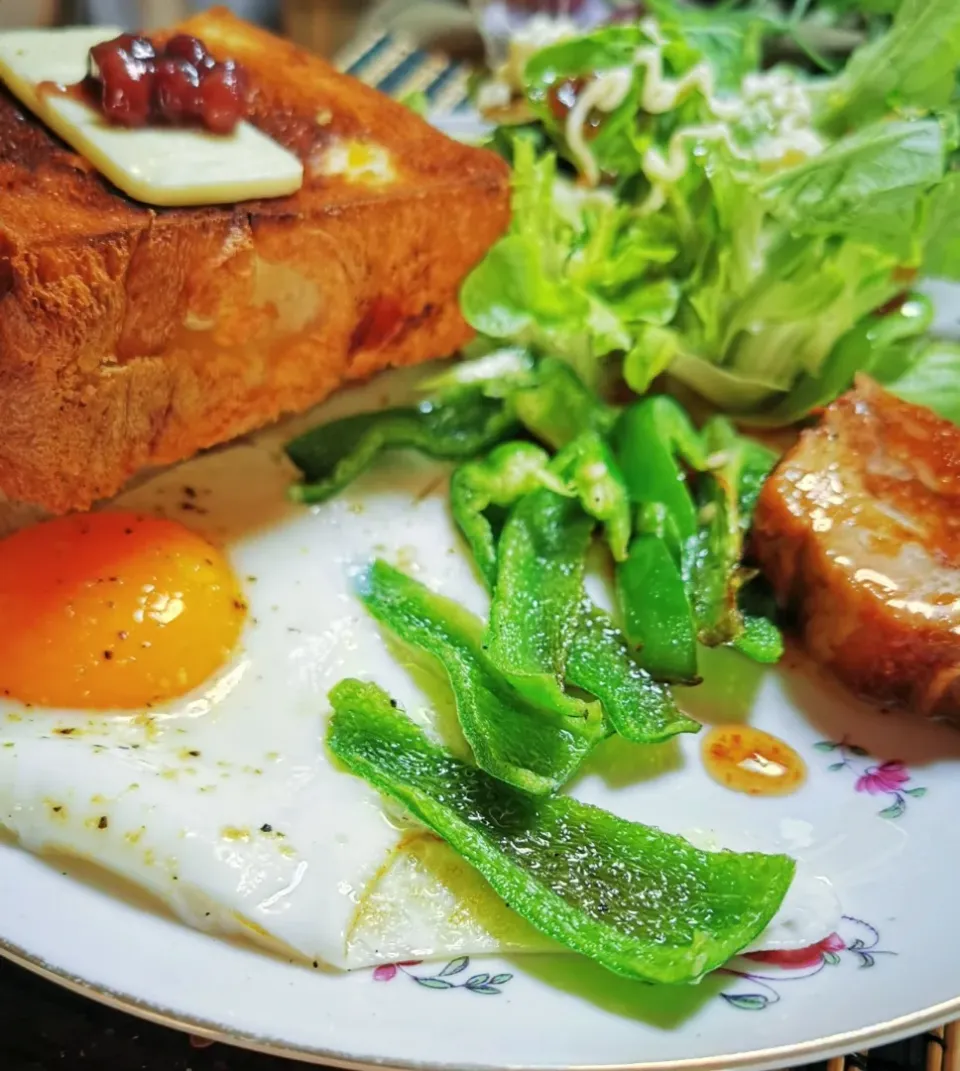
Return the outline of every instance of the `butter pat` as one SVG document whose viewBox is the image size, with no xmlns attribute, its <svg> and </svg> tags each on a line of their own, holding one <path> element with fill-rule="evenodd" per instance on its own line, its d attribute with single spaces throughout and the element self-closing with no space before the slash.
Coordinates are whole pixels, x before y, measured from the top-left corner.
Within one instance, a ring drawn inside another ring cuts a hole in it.
<svg viewBox="0 0 960 1071">
<path fill-rule="evenodd" d="M 81 101 L 52 90 L 37 91 L 42 82 L 70 86 L 85 78 L 90 47 L 121 34 L 120 29 L 78 27 L 52 30 L 19 30 L 0 33 L 0 79 L 30 110 L 125 194 L 144 203 L 165 207 L 205 205 L 290 195 L 303 185 L 303 166 L 298 158 L 248 123 L 240 123 L 232 135 L 216 135 L 194 128 L 168 127 L 125 128 L 112 125 L 97 111 Z"/>
</svg>

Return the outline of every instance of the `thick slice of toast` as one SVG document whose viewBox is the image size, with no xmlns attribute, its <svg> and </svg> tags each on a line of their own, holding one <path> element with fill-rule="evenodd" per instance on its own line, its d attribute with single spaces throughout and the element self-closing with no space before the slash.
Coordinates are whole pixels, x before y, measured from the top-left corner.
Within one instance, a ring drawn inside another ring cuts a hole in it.
<svg viewBox="0 0 960 1071">
<path fill-rule="evenodd" d="M 252 122 L 302 158 L 307 176 L 294 197 L 196 209 L 154 210 L 125 198 L 0 89 L 0 490 L 10 499 L 38 504 L 52 511 L 78 510 L 115 493 L 138 469 L 175 462 L 319 401 L 343 383 L 387 368 L 451 354 L 470 337 L 458 309 L 458 286 L 509 222 L 508 169 L 495 155 L 450 141 L 400 104 L 339 73 L 323 61 L 216 8 L 176 28 L 200 37 L 217 58 L 234 58 L 246 66 L 254 91 Z"/>
</svg>

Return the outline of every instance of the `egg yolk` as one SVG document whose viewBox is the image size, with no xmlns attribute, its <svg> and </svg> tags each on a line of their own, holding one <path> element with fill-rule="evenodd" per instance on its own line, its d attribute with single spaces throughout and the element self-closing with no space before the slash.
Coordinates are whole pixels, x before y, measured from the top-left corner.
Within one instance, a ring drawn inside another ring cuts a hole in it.
<svg viewBox="0 0 960 1071">
<path fill-rule="evenodd" d="M 732 790 L 755 796 L 783 796 L 797 791 L 806 779 L 806 765 L 797 752 L 782 740 L 761 730 L 741 725 L 714 727 L 703 739 L 702 752 L 705 768 L 714 780 Z"/>
<path fill-rule="evenodd" d="M 0 693 L 25 703 L 58 708 L 110 710 L 141 708 L 183 695 L 202 683 L 226 662 L 238 639 L 247 610 L 241 591 L 224 555 L 199 535 L 172 521 L 120 511 L 64 516 L 0 539 Z"/>
</svg>

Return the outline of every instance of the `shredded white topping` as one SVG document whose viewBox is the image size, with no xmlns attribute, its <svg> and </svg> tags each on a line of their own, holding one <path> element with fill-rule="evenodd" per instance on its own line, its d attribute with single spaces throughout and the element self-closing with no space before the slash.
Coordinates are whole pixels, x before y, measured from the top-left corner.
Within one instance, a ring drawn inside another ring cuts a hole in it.
<svg viewBox="0 0 960 1071">
<path fill-rule="evenodd" d="M 669 186 L 678 182 L 688 170 L 692 149 L 702 142 L 721 142 L 736 159 L 772 165 L 820 154 L 824 144 L 812 127 L 812 105 L 806 89 L 790 71 L 776 70 L 746 75 L 737 97 L 718 97 L 713 70 L 702 62 L 679 78 L 671 78 L 665 73 L 662 47 L 665 43 L 655 20 L 647 18 L 640 25 L 652 43 L 635 50 L 633 68 L 619 68 L 598 74 L 583 90 L 566 118 L 565 131 L 569 150 L 587 186 L 596 186 L 600 180 L 600 167 L 586 137 L 586 126 L 592 111 L 612 112 L 624 102 L 638 68 L 644 72 L 640 105 L 647 114 L 660 115 L 675 109 L 692 94 L 698 91 L 712 120 L 676 130 L 665 151 L 651 147 L 644 156 L 643 169 L 654 188 L 642 210 L 652 212 L 664 204 Z"/>
<path fill-rule="evenodd" d="M 600 179 L 600 170 L 595 157 L 587 142 L 585 134 L 585 125 L 592 111 L 611 112 L 621 105 L 629 92 L 633 82 L 633 70 L 629 68 L 616 68 L 599 74 L 582 91 L 567 116 L 565 133 L 569 149 L 585 181 L 591 186 L 596 186 Z"/>
</svg>

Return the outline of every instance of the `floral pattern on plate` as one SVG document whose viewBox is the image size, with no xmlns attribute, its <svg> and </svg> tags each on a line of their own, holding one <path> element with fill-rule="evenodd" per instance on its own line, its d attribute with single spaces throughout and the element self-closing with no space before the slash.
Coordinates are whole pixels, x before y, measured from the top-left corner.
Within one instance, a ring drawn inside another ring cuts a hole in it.
<svg viewBox="0 0 960 1071">
<path fill-rule="evenodd" d="M 897 955 L 892 951 L 880 948 L 880 932 L 866 921 L 843 915 L 841 928 L 815 945 L 796 950 L 749 953 L 732 961 L 732 965 L 717 972 L 736 981 L 719 995 L 731 1006 L 740 1010 L 761 1011 L 781 1001 L 780 989 L 784 983 L 810 978 L 829 968 L 853 961 L 859 969 L 874 967 L 880 957 Z M 403 975 L 421 987 L 433 990 L 463 989 L 469 992 L 486 995 L 500 995 L 504 985 L 513 979 L 513 974 L 484 972 L 467 975 L 471 957 L 464 956 L 451 960 L 436 973 L 420 973 L 411 969 L 422 966 L 422 960 L 380 965 L 372 971 L 374 982 L 389 982 Z"/>
<path fill-rule="evenodd" d="M 896 955 L 895 952 L 880 948 L 880 934 L 876 928 L 865 921 L 844 915 L 839 933 L 832 934 L 816 945 L 803 949 L 788 951 L 773 951 L 750 953 L 736 960 L 734 965 L 721 972 L 737 980 L 732 987 L 720 994 L 729 1005 L 740 1010 L 761 1011 L 781 1001 L 781 985 L 815 976 L 828 968 L 840 967 L 846 962 L 853 962 L 860 969 L 875 967 L 879 957 Z"/>
<path fill-rule="evenodd" d="M 825 740 L 814 744 L 816 750 L 833 754 L 836 760 L 826 768 L 831 772 L 846 771 L 857 775 L 854 787 L 856 792 L 888 798 L 890 803 L 878 812 L 881 817 L 892 819 L 900 818 L 906 812 L 908 797 L 920 798 L 926 795 L 928 788 L 921 786 L 906 787 L 913 778 L 905 764 L 898 759 L 873 764 L 865 750 L 844 740 L 838 742 Z"/>
<path fill-rule="evenodd" d="M 408 978 L 424 988 L 435 990 L 463 989 L 472 993 L 486 995 L 499 995 L 502 991 L 501 987 L 510 981 L 514 976 L 509 973 L 499 973 L 491 975 L 488 971 L 470 975 L 464 979 L 460 977 L 467 972 L 470 965 L 470 957 L 464 956 L 450 961 L 437 972 L 433 974 L 414 972 L 411 968 L 419 967 L 423 961 L 410 961 L 394 964 L 382 964 L 373 970 L 373 980 L 380 982 L 389 982 L 401 975 Z"/>
</svg>

